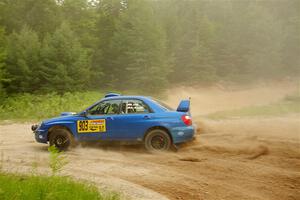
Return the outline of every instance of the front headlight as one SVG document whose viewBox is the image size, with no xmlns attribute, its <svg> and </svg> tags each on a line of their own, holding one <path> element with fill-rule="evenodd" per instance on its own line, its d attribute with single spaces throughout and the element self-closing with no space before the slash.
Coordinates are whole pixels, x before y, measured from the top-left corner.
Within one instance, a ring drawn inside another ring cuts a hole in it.
<svg viewBox="0 0 300 200">
<path fill-rule="evenodd" d="M 37 124 L 35 124 L 31 126 L 31 130 L 33 131 L 37 130 L 37 129 L 39 125 Z"/>
<path fill-rule="evenodd" d="M 34 132 L 35 131 L 41 127 L 42 123 L 38 123 L 40 124 L 34 124 L 31 126 L 31 130 Z"/>
</svg>

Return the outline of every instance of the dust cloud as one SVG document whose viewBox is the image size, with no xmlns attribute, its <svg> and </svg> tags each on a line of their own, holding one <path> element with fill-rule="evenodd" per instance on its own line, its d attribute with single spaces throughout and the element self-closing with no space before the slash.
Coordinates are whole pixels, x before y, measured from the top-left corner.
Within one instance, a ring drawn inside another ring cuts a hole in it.
<svg viewBox="0 0 300 200">
<path fill-rule="evenodd" d="M 271 82 L 267 83 L 262 83 L 254 85 L 249 86 L 226 85 L 228 86 L 221 85 L 217 85 L 209 87 L 178 87 L 171 89 L 167 90 L 167 97 L 165 101 L 172 107 L 176 109 L 181 99 L 187 99 L 191 96 L 191 107 L 192 115 L 195 117 L 207 114 L 218 111 L 229 110 L 241 108 L 246 106 L 259 105 L 269 104 L 270 103 L 275 102 L 296 91 L 299 86 L 293 82 Z"/>
</svg>

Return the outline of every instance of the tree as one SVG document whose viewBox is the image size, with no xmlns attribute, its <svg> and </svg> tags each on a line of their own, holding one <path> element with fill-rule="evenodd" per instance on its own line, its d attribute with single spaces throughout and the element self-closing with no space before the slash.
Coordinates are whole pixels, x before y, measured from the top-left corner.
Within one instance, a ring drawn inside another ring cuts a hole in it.
<svg viewBox="0 0 300 200">
<path fill-rule="evenodd" d="M 79 40 L 82 46 L 91 49 L 95 48 L 95 44 L 97 43 L 96 26 L 96 24 L 98 17 L 99 17 L 95 6 L 91 1 L 83 0 L 63 0 L 61 4 L 61 12 L 64 20 L 68 22 L 72 30 L 76 36 Z"/>
<path fill-rule="evenodd" d="M 165 35 L 159 23 L 155 19 L 153 9 L 147 1 L 140 1 L 132 0 L 127 2 L 126 10 L 120 14 L 120 19 L 116 25 L 116 30 L 112 38 L 110 49 L 113 50 L 113 54 L 115 58 L 111 60 L 112 67 L 106 70 L 106 75 L 113 81 L 113 85 L 117 86 L 118 85 L 123 89 L 132 89 L 142 91 L 154 92 L 165 87 L 167 80 L 168 66 L 166 65 L 165 50 Z"/>
<path fill-rule="evenodd" d="M 2 28 L 0 28 L 0 101 L 5 94 L 5 91 L 3 87 L 3 83 L 5 80 L 5 65 L 6 53 L 5 42 L 4 33 L 4 29 Z"/>
<path fill-rule="evenodd" d="M 13 33 L 9 38 L 8 42 L 7 69 L 8 77 L 10 81 L 8 88 L 8 92 L 32 92 L 36 90 L 40 87 L 40 78 L 37 73 L 39 71 L 39 67 L 41 63 L 40 59 L 40 55 L 41 45 L 38 38 L 37 33 L 25 26 L 20 33 Z"/>
<path fill-rule="evenodd" d="M 300 23 L 299 0 L 279 1 L 201 1 L 179 0 L 0 0 L 0 25 L 5 31 L 5 36 L 1 30 L 0 64 L 2 68 L 0 74 L 0 81 L 7 92 L 59 91 L 60 92 L 82 89 L 88 86 L 92 89 L 103 87 L 114 89 L 139 90 L 143 92 L 159 91 L 169 83 L 176 84 L 212 84 L 218 81 L 247 82 L 263 79 L 280 78 L 284 76 L 299 76 L 300 72 Z"/>
<path fill-rule="evenodd" d="M 47 34 L 45 33 L 53 32 L 59 25 L 61 20 L 61 16 L 59 8 L 55 0 L 16 0 L 12 1 L 8 0 L 3 0 L 1 6 L 1 10 L 2 19 L 0 22 L 5 27 L 7 32 L 11 33 L 14 31 L 19 32 L 25 24 L 27 26 L 32 30 L 34 30 L 41 38 Z"/>
<path fill-rule="evenodd" d="M 192 2 L 185 1 L 180 3 L 182 8 L 183 9 L 178 9 L 176 15 L 181 16 L 177 22 L 177 36 L 171 42 L 175 44 L 172 49 L 174 58 L 173 65 L 173 71 L 170 75 L 171 82 L 177 83 L 181 81 L 186 84 L 205 83 L 210 83 L 216 80 L 216 71 L 214 63 L 214 55 L 212 51 L 215 40 L 215 29 L 214 25 L 203 13 L 203 8 L 201 3 L 199 4 Z"/>
<path fill-rule="evenodd" d="M 120 0 L 101 0 L 97 7 L 96 6 L 99 17 L 97 19 L 96 27 L 97 43 L 94 50 L 92 58 L 92 71 L 94 72 L 92 76 L 93 85 L 113 87 L 117 79 L 112 73 L 111 69 L 115 68 L 112 63 L 112 59 L 113 61 L 117 55 L 111 44 L 112 43 L 112 39 L 116 31 L 116 25 L 120 18 L 121 13 L 127 8 L 123 5 L 122 5 Z"/>
<path fill-rule="evenodd" d="M 63 93 L 67 91 L 72 91 L 86 89 L 88 85 L 90 77 L 90 64 L 88 55 L 86 49 L 82 47 L 80 43 L 72 31 L 67 23 L 63 23 L 59 29 L 57 29 L 53 35 L 49 35 L 44 39 L 43 44 L 41 55 L 43 62 L 40 72 L 43 84 L 42 86 L 42 90 L 54 90 L 60 93 Z"/>
</svg>

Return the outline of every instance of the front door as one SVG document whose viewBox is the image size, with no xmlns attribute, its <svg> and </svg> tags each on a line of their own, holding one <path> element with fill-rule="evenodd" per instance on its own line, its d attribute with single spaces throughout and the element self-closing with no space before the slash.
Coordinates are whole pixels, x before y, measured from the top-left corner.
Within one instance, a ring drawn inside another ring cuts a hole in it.
<svg viewBox="0 0 300 200">
<path fill-rule="evenodd" d="M 87 110 L 87 116 L 77 121 L 77 131 L 79 139 L 79 140 L 84 141 L 89 141 L 106 140 L 111 138 L 114 131 L 115 133 L 116 129 L 115 120 L 116 117 L 119 113 L 119 108 L 121 101 L 122 100 L 104 100 L 106 101 L 102 101 L 94 106 Z"/>
</svg>

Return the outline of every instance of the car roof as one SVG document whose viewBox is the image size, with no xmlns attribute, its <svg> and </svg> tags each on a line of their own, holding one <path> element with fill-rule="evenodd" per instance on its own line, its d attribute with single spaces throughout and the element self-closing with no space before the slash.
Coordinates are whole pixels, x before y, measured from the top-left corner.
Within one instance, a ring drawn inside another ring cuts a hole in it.
<svg viewBox="0 0 300 200">
<path fill-rule="evenodd" d="M 130 95 L 122 96 L 124 95 L 120 95 L 118 96 L 108 97 L 101 99 L 104 100 L 111 100 L 116 99 L 114 100 L 123 99 L 139 99 L 143 100 L 148 99 L 152 99 L 151 97 L 141 96 L 134 95 Z"/>
<path fill-rule="evenodd" d="M 167 110 L 157 102 L 152 99 L 154 98 L 147 96 L 129 95 L 117 95 L 115 96 L 105 97 L 96 102 L 87 108 L 86 110 L 89 109 L 100 102 L 108 100 L 117 100 L 130 99 L 134 99 L 141 100 L 147 104 L 153 111 L 158 112 L 164 112 Z"/>
</svg>

